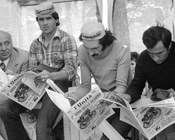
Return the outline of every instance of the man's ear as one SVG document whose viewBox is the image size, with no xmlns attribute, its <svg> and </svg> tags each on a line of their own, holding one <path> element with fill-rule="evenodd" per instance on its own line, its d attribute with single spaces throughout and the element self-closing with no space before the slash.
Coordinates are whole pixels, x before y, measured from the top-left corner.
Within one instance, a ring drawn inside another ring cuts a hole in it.
<svg viewBox="0 0 175 140">
<path fill-rule="evenodd" d="M 59 19 L 56 20 L 56 25 L 59 26 L 60 24 Z"/>
<path fill-rule="evenodd" d="M 172 42 L 171 42 L 167 49 L 170 50 L 171 46 L 172 46 Z"/>
</svg>

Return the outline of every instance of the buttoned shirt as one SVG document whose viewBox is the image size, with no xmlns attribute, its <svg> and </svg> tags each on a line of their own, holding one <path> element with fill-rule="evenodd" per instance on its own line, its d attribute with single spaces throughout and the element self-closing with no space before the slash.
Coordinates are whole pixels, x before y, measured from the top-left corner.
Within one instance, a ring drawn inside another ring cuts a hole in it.
<svg viewBox="0 0 175 140">
<path fill-rule="evenodd" d="M 40 38 L 35 39 L 32 43 L 30 47 L 29 58 L 29 69 L 33 71 L 36 71 L 37 65 L 39 63 L 47 65 L 59 69 L 63 67 L 63 71 L 64 70 L 67 72 L 68 76 L 68 80 L 73 80 L 76 74 L 77 64 L 77 46 L 74 37 L 63 31 L 58 28 L 55 34 L 46 47 L 44 44 L 45 39 L 42 33 L 39 37 Z"/>
</svg>

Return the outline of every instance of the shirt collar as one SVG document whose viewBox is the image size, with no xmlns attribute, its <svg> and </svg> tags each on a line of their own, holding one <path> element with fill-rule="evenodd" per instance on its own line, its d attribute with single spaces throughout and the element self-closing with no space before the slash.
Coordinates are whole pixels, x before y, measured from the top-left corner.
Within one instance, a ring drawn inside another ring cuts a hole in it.
<svg viewBox="0 0 175 140">
<path fill-rule="evenodd" d="M 8 61 L 9 63 L 10 58 L 7 59 L 3 61 L 0 60 L 0 64 L 2 62 L 4 62 L 4 63 L 7 67 Z"/>
<path fill-rule="evenodd" d="M 61 33 L 59 29 L 57 29 L 54 36 L 52 37 L 51 41 L 56 37 L 61 38 Z M 43 32 L 38 38 L 39 41 L 43 43 L 45 38 L 44 37 Z"/>
</svg>

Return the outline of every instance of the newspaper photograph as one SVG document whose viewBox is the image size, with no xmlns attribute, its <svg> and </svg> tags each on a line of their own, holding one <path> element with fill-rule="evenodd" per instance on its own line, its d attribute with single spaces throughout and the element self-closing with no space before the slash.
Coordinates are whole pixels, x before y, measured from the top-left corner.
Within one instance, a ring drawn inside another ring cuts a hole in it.
<svg viewBox="0 0 175 140">
<path fill-rule="evenodd" d="M 35 84 L 33 77 L 34 73 L 32 76 L 25 77 L 25 73 L 24 73 L 22 74 L 17 75 L 10 80 L 5 86 L 1 88 L 0 93 L 11 99 L 16 102 L 30 110 L 32 110 L 44 94 L 45 92 L 45 88 L 49 86 L 45 83 L 43 83 L 40 85 L 31 86 Z M 39 91 L 39 94 L 35 92 L 35 91 Z M 36 77 L 36 74 L 35 75 Z M 23 80 L 24 79 L 26 80 Z M 28 84 L 29 83 L 31 84 Z"/>
</svg>

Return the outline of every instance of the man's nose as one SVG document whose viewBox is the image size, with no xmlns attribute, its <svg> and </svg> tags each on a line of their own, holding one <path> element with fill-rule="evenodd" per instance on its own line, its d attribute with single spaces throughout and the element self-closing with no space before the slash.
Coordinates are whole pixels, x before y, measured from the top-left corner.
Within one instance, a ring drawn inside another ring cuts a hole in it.
<svg viewBox="0 0 175 140">
<path fill-rule="evenodd" d="M 93 55 L 95 53 L 93 51 L 89 49 L 90 50 L 88 50 L 90 55 Z"/>
<path fill-rule="evenodd" d="M 1 50 L 5 50 L 6 48 L 6 47 L 2 42 Z"/>
<path fill-rule="evenodd" d="M 48 23 L 47 19 L 44 19 L 44 25 Z"/>
<path fill-rule="evenodd" d="M 158 61 L 159 59 L 160 58 L 156 55 L 152 55 L 152 59 L 155 61 Z"/>
</svg>

